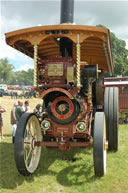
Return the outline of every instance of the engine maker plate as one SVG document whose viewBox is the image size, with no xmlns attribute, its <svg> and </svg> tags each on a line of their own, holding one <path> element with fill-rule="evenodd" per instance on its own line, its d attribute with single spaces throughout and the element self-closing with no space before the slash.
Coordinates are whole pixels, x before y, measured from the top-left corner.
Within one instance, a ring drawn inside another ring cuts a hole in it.
<svg viewBox="0 0 128 193">
<path fill-rule="evenodd" d="M 63 76 L 63 64 L 59 63 L 61 64 L 48 64 L 48 76 Z"/>
</svg>

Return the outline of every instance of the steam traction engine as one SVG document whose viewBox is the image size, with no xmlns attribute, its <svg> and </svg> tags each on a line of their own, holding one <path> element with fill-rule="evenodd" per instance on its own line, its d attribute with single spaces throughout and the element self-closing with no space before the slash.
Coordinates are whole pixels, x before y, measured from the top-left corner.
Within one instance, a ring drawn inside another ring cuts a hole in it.
<svg viewBox="0 0 128 193">
<path fill-rule="evenodd" d="M 24 175 L 32 174 L 36 169 L 40 160 L 41 146 L 52 147 L 58 147 L 60 150 L 65 151 L 72 147 L 86 147 L 93 146 L 94 151 L 93 155 L 94 159 L 94 170 L 96 176 L 104 176 L 106 169 L 106 150 L 108 145 L 108 150 L 117 151 L 118 147 L 118 89 L 114 87 L 104 89 L 104 70 L 113 73 L 113 67 L 109 32 L 107 28 L 73 25 L 73 0 L 62 0 L 61 5 L 61 25 L 56 25 L 35 27 L 27 29 L 19 30 L 12 32 L 6 34 L 6 42 L 11 46 L 29 56 L 34 58 L 34 85 L 36 90 L 40 93 L 40 97 L 43 99 L 42 108 L 42 115 L 40 120 L 34 113 L 25 113 L 21 118 L 18 124 L 15 140 L 15 159 L 17 167 L 20 173 Z"/>
</svg>

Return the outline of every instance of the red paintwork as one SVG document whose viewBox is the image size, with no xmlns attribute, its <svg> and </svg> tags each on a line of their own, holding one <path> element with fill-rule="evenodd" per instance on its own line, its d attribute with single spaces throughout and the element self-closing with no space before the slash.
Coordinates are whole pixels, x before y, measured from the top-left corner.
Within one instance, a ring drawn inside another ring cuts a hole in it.
<svg viewBox="0 0 128 193">
<path fill-rule="evenodd" d="M 66 90 L 62 88 L 51 88 L 49 89 L 44 91 L 40 94 L 40 98 L 42 98 L 42 99 L 48 94 L 51 92 L 53 92 L 58 91 L 63 93 L 69 97 L 71 99 L 73 99 L 73 96 L 70 94 L 71 93 Z"/>
<path fill-rule="evenodd" d="M 92 147 L 93 146 L 93 142 L 92 141 L 86 142 L 71 142 L 65 143 L 51 142 L 44 142 L 36 141 L 35 144 L 36 146 L 40 146 L 53 147 L 58 147 L 59 145 L 59 149 L 63 151 L 65 151 L 70 147 Z"/>
<path fill-rule="evenodd" d="M 88 129 L 87 130 L 83 132 L 83 136 L 82 133 L 78 132 L 77 131 L 76 124 L 80 121 L 82 121 L 86 123 L 87 129 L 88 127 L 88 123 L 89 115 L 90 112 L 88 112 L 88 108 L 87 103 L 86 104 L 83 98 L 83 102 L 84 106 L 83 110 L 76 119 L 76 120 L 69 124 L 64 125 L 56 123 L 49 118 L 48 120 L 49 120 L 51 124 L 51 128 L 53 129 L 47 131 L 47 136 L 51 136 L 60 137 L 62 132 L 63 132 L 64 137 L 68 137 L 70 138 L 76 136 L 74 137 L 81 136 L 81 138 L 88 137 Z"/>
<path fill-rule="evenodd" d="M 43 80 L 41 80 L 38 78 L 38 84 L 45 84 L 43 85 L 47 84 L 47 88 L 48 87 L 52 86 L 53 88 L 53 85 L 57 85 L 55 86 L 57 87 L 61 85 L 61 87 L 66 87 L 68 86 L 67 81 L 67 67 L 73 67 L 74 69 L 74 80 L 76 77 L 76 63 L 72 58 L 64 57 L 57 57 L 55 58 L 51 58 L 47 60 L 41 61 L 46 65 L 42 66 L 39 63 L 38 66 L 38 76 L 39 78 L 39 71 L 44 71 L 44 76 Z M 51 64 L 63 64 L 63 76 L 48 76 L 48 65 Z"/>
<path fill-rule="evenodd" d="M 63 96 L 56 98 L 53 102 L 52 107 L 52 111 L 55 116 L 60 119 L 65 119 L 69 117 L 70 117 L 73 112 L 74 109 L 72 101 L 68 98 Z M 62 101 L 62 100 L 66 101 L 69 105 L 69 109 L 70 109 L 68 113 L 64 115 L 60 115 L 56 112 L 55 107 L 57 102 Z"/>
</svg>

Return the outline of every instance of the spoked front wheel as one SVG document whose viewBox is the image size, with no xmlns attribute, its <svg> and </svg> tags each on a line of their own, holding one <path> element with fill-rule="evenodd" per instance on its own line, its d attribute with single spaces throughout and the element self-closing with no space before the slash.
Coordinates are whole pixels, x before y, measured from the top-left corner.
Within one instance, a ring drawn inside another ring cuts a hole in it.
<svg viewBox="0 0 128 193">
<path fill-rule="evenodd" d="M 93 152 L 94 166 L 95 176 L 96 176 L 100 177 L 105 175 L 106 171 L 106 124 L 104 112 L 96 112 L 95 116 L 94 125 L 94 133 L 93 148 Z"/>
<path fill-rule="evenodd" d="M 41 151 L 41 147 L 37 146 L 36 147 L 36 142 L 42 140 L 42 136 L 41 132 L 40 125 L 39 121 L 36 115 L 31 113 L 24 113 L 20 119 L 18 123 L 15 139 L 14 147 L 15 151 L 14 150 L 16 165 L 18 170 L 21 174 L 26 176 L 31 174 L 34 173 L 38 166 L 40 158 Z"/>
</svg>

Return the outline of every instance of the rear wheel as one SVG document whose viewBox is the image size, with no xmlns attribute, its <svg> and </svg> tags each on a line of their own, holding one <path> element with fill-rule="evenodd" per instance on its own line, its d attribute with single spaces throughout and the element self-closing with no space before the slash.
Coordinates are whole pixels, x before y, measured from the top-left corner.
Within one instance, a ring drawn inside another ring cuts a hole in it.
<svg viewBox="0 0 128 193">
<path fill-rule="evenodd" d="M 36 146 L 36 142 L 42 140 L 42 136 L 40 126 L 40 124 L 36 115 L 31 113 L 26 113 L 24 114 L 23 114 L 18 123 L 15 139 L 14 148 L 15 146 L 15 159 L 17 168 L 20 173 L 25 176 L 34 173 L 38 166 L 40 158 L 41 151 L 41 147 Z"/>
<path fill-rule="evenodd" d="M 106 171 L 106 150 L 105 146 L 106 142 L 106 124 L 104 112 L 96 112 L 95 116 L 94 125 L 94 133 L 93 148 L 93 152 L 94 166 L 95 176 L 99 176 L 100 177 L 105 175 Z"/>
<path fill-rule="evenodd" d="M 107 128 L 106 131 L 106 135 L 108 142 L 108 149 L 111 151 L 117 151 L 118 149 L 118 88 L 116 87 L 111 87 L 109 88 L 105 88 L 104 106 L 104 110 L 106 117 L 106 124 Z"/>
</svg>

